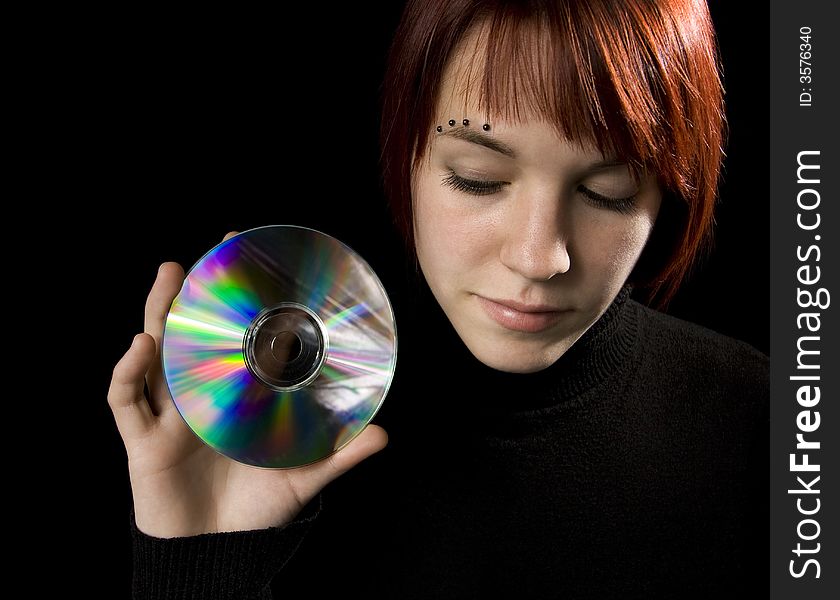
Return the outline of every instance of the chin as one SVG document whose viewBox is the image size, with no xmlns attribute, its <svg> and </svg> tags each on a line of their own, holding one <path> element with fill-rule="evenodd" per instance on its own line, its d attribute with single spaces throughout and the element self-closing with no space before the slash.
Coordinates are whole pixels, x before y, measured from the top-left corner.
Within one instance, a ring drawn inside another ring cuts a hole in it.
<svg viewBox="0 0 840 600">
<path fill-rule="evenodd" d="M 557 360 L 562 353 L 557 354 L 556 351 L 550 355 L 546 353 L 545 349 L 538 350 L 530 349 L 519 344 L 512 348 L 508 344 L 492 345 L 488 344 L 486 338 L 478 342 L 464 341 L 468 348 L 475 358 L 488 367 L 504 372 L 525 374 L 539 371 L 549 367 Z"/>
</svg>

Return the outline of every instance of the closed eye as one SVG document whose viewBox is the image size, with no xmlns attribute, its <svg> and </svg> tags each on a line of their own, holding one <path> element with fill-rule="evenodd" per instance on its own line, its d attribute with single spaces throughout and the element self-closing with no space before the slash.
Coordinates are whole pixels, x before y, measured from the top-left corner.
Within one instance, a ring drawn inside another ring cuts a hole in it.
<svg viewBox="0 0 840 600">
<path fill-rule="evenodd" d="M 630 214 L 634 212 L 636 205 L 637 195 L 633 195 L 621 198 L 608 197 L 598 193 L 580 184 L 577 189 L 584 197 L 588 203 L 596 207 L 615 211 L 624 214 Z"/>
<path fill-rule="evenodd" d="M 461 177 L 451 170 L 443 179 L 444 184 L 458 191 L 477 196 L 491 195 L 500 192 L 504 186 L 509 185 L 509 182 L 499 181 L 478 180 Z M 587 202 L 596 207 L 614 211 L 624 214 L 630 214 L 635 210 L 637 195 L 619 198 L 610 197 L 598 193 L 582 185 L 577 186 L 577 191 L 582 194 Z"/>
<path fill-rule="evenodd" d="M 443 183 L 458 191 L 464 192 L 473 195 L 480 196 L 493 194 L 499 192 L 505 185 L 509 185 L 508 182 L 479 180 L 470 179 L 459 176 L 454 171 L 450 171 L 443 179 Z"/>
</svg>

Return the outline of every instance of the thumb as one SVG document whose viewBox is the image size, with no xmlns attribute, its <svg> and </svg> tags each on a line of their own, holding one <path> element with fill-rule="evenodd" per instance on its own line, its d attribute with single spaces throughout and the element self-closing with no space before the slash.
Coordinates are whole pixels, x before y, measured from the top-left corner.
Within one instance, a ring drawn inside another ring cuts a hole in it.
<svg viewBox="0 0 840 600">
<path fill-rule="evenodd" d="M 385 448 L 388 442 L 388 433 L 381 427 L 370 423 L 359 435 L 346 446 L 332 456 L 330 460 L 326 461 L 334 473 L 332 479 L 342 474 L 373 454 Z M 329 465 L 330 461 L 334 464 Z"/>
<path fill-rule="evenodd" d="M 327 484 L 352 468 L 362 461 L 385 447 L 388 441 L 388 435 L 382 427 L 370 423 L 359 435 L 343 448 L 326 459 L 299 469 L 292 470 L 288 475 L 295 479 L 294 487 L 298 490 L 302 500 L 307 501 L 321 491 Z"/>
</svg>

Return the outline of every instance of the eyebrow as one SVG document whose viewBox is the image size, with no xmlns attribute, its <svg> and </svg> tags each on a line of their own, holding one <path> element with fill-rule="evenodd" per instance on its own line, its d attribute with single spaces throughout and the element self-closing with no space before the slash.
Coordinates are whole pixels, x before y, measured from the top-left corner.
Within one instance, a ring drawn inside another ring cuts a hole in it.
<svg viewBox="0 0 840 600">
<path fill-rule="evenodd" d="M 516 158 L 516 152 L 507 145 L 487 135 L 473 129 L 459 128 L 454 128 L 443 133 L 442 135 L 452 137 L 482 146 L 511 158 Z"/>
</svg>

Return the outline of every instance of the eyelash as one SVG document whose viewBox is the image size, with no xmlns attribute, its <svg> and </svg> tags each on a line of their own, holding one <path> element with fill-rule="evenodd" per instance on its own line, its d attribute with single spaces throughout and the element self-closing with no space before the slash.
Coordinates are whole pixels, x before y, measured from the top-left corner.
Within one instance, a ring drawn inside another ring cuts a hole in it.
<svg viewBox="0 0 840 600">
<path fill-rule="evenodd" d="M 633 195 L 628 197 L 620 198 L 613 198 L 601 195 L 579 184 L 577 190 L 584 195 L 589 203 L 597 207 L 615 211 L 624 214 L 630 214 L 634 212 L 636 205 L 637 196 Z"/>
<path fill-rule="evenodd" d="M 447 185 L 458 191 L 464 192 L 473 195 L 480 196 L 493 194 L 499 192 L 506 183 L 495 181 L 483 181 L 467 179 L 459 176 L 452 170 L 442 181 Z"/>
<path fill-rule="evenodd" d="M 508 183 L 504 182 L 472 180 L 458 176 L 454 171 L 450 171 L 448 175 L 443 179 L 443 183 L 458 191 L 478 196 L 490 195 L 499 192 Z M 601 195 L 587 188 L 581 184 L 576 189 L 585 197 L 587 202 L 597 207 L 615 211 L 624 214 L 629 214 L 634 211 L 637 199 L 636 195 L 623 198 L 613 198 Z"/>
</svg>

